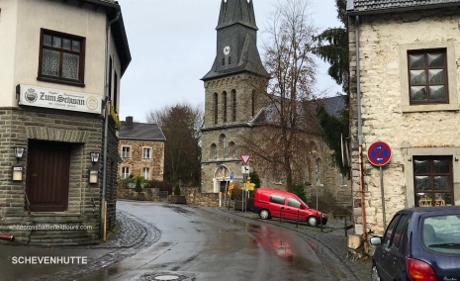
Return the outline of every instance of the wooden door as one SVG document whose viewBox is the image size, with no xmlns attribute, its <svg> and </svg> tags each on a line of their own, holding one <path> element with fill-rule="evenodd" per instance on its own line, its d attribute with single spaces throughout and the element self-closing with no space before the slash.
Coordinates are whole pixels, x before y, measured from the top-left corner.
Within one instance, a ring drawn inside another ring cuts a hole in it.
<svg viewBox="0 0 460 281">
<path fill-rule="evenodd" d="M 26 190 L 28 198 L 30 202 L 30 211 L 37 212 L 48 212 L 63 211 L 67 210 L 68 202 L 70 162 L 70 144 L 57 142 L 34 141 L 30 140 L 29 144 L 27 166 L 27 171 Z"/>
</svg>

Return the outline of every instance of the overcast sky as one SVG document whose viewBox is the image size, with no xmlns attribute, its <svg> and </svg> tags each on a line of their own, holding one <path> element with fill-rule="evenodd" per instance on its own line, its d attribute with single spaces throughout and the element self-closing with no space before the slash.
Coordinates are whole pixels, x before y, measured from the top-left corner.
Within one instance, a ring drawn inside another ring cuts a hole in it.
<svg viewBox="0 0 460 281">
<path fill-rule="evenodd" d="M 150 112 L 182 102 L 192 105 L 204 105 L 204 97 L 205 93 L 204 84 L 201 78 L 210 70 L 216 55 L 216 32 L 221 0 L 117 0 L 121 6 L 132 58 L 129 66 L 121 80 L 121 92 L 120 119 L 125 120 L 126 116 L 132 116 L 136 122 L 146 122 Z M 316 27 L 320 30 L 341 25 L 337 18 L 335 0 L 308 0 L 311 14 Z M 283 3 L 287 0 L 253 0 L 255 9 L 256 23 L 259 29 L 258 36 L 259 52 L 263 58 L 263 51 L 262 47 L 269 14 L 273 12 L 278 1 Z M 319 67 L 317 75 L 318 82 L 316 87 L 319 91 L 326 92 L 333 96 L 342 89 L 327 74 L 327 65 L 318 60 Z"/>
</svg>

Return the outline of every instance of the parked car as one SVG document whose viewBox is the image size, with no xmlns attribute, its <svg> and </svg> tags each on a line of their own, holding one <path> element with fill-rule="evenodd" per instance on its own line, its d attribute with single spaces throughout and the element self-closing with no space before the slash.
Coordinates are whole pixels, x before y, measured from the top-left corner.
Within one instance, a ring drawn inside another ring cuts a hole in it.
<svg viewBox="0 0 460 281">
<path fill-rule="evenodd" d="M 402 210 L 396 213 L 385 231 L 383 237 L 370 237 L 370 244 L 376 245 L 371 274 L 373 280 L 384 280 L 418 281 L 427 280 L 460 281 L 460 206 L 446 206 L 442 207 L 421 207 Z"/>
<path fill-rule="evenodd" d="M 307 222 L 311 226 L 316 226 L 320 224 L 325 225 L 327 222 L 327 216 L 324 214 L 314 209 L 309 208 L 307 204 L 300 199 L 297 195 L 286 191 L 260 187 L 257 189 L 254 197 L 254 211 L 258 213 L 260 218 L 265 220 L 274 217 L 281 217 L 282 219 L 295 220 Z"/>
</svg>

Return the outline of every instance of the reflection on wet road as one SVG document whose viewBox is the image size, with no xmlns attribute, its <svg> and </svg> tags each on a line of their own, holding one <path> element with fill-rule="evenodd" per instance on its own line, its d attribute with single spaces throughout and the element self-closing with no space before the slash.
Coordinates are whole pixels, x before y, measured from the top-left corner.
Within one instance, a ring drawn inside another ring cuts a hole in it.
<svg viewBox="0 0 460 281">
<path fill-rule="evenodd" d="M 158 242 L 112 267 L 104 269 L 97 273 L 77 280 L 83 281 L 96 280 L 265 280 L 333 280 L 319 260 L 312 249 L 299 234 L 261 222 L 254 222 L 218 212 L 211 208 L 196 208 L 188 206 L 141 202 L 119 202 L 116 207 L 155 226 L 161 232 Z"/>
</svg>

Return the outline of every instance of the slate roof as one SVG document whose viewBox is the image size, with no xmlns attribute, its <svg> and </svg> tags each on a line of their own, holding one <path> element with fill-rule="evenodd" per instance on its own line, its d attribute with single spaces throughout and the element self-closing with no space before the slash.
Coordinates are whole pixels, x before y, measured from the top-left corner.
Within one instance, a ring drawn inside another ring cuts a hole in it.
<svg viewBox="0 0 460 281">
<path fill-rule="evenodd" d="M 163 133 L 157 124 L 141 123 L 136 122 L 132 122 L 131 127 L 128 122 L 122 120 L 119 133 L 119 139 L 128 140 L 156 141 L 167 141 Z"/>
<path fill-rule="evenodd" d="M 323 106 L 327 112 L 329 114 L 333 116 L 338 117 L 340 113 L 344 108 L 346 103 L 345 101 L 346 97 L 345 95 L 338 96 L 332 97 L 309 101 L 303 106 L 303 112 L 298 114 L 304 116 L 305 123 L 298 127 L 306 131 L 316 131 L 319 125 L 318 120 L 316 116 L 316 109 L 318 105 Z M 270 105 L 259 111 L 259 112 L 249 123 L 248 125 L 253 126 L 260 126 L 270 124 L 274 122 L 275 118 L 276 111 L 274 105 Z"/>
<path fill-rule="evenodd" d="M 350 14 L 360 14 L 378 13 L 394 11 L 400 10 L 405 11 L 421 9 L 431 9 L 439 7 L 460 6 L 460 0 L 347 0 L 347 12 Z"/>
</svg>

